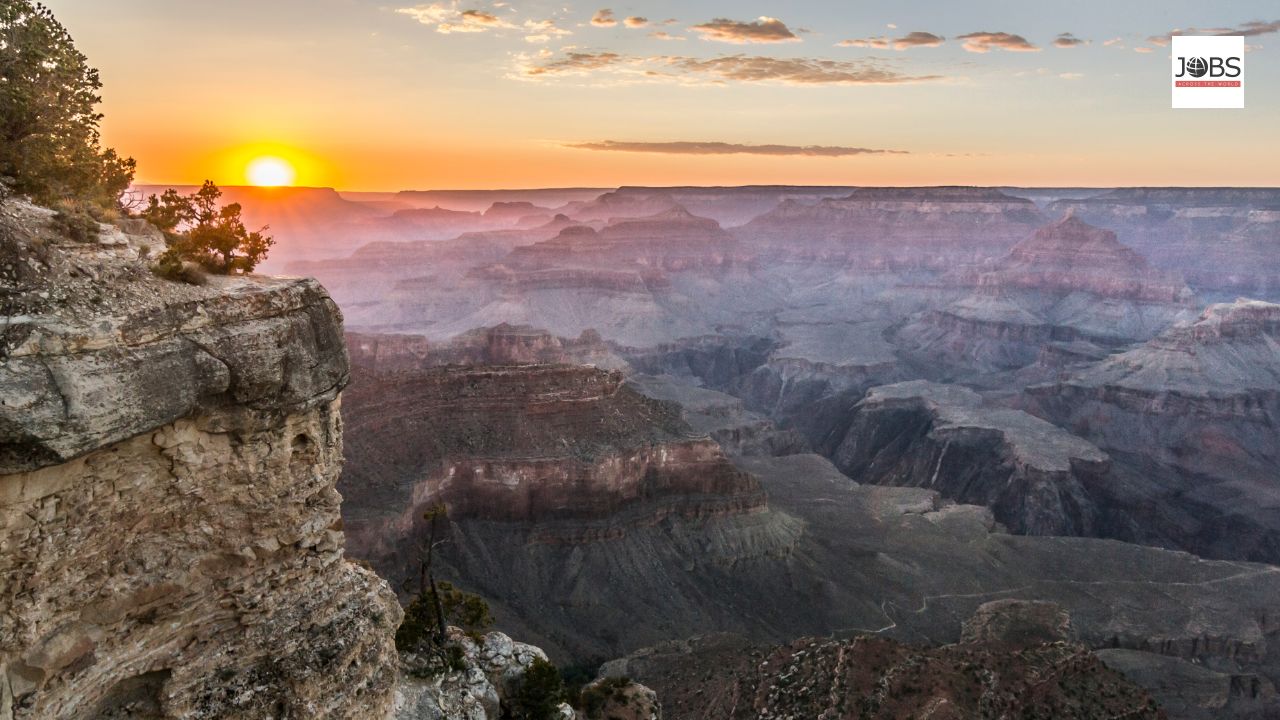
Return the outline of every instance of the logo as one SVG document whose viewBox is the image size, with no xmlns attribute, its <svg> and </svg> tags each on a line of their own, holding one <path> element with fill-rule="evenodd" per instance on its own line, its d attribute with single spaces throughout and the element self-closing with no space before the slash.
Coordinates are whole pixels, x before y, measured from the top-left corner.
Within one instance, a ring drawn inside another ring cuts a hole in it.
<svg viewBox="0 0 1280 720">
<path fill-rule="evenodd" d="M 1172 108 L 1244 108 L 1243 56 L 1244 52 L 1244 40 L 1242 36 L 1173 36 L 1171 40 L 1172 78 Z"/>
</svg>

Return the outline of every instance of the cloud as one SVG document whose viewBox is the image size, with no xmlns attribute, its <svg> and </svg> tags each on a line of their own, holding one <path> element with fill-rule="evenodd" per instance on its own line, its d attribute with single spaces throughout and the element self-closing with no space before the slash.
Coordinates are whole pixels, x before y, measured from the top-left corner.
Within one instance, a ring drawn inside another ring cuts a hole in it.
<svg viewBox="0 0 1280 720">
<path fill-rule="evenodd" d="M 650 23 L 647 18 L 639 16 L 629 16 L 624 21 L 625 25 L 630 28 L 641 28 L 646 26 Z"/>
<path fill-rule="evenodd" d="M 603 69 L 623 62 L 624 58 L 620 54 L 609 52 L 598 52 L 568 51 L 555 60 L 550 60 L 540 65 L 534 64 L 524 68 L 524 74 L 529 76 L 571 74 L 583 74 L 591 71 Z"/>
<path fill-rule="evenodd" d="M 1058 35 L 1052 43 L 1056 47 L 1066 49 L 1073 48 L 1088 44 L 1089 40 L 1085 40 L 1075 37 L 1071 32 L 1066 32 Z"/>
<path fill-rule="evenodd" d="M 903 36 L 892 39 L 883 36 L 879 36 L 859 39 L 852 39 L 840 41 L 836 45 L 842 47 L 854 47 L 880 49 L 887 49 L 891 47 L 895 50 L 901 51 L 916 47 L 936 47 L 941 45 L 946 41 L 944 37 L 927 32 L 919 31 L 913 31 Z"/>
<path fill-rule="evenodd" d="M 458 12 L 456 1 L 447 3 L 440 2 L 396 9 L 396 12 L 410 17 L 424 25 L 433 26 L 437 32 L 444 34 L 461 33 L 477 33 L 497 29 L 510 29 L 516 27 L 492 13 L 480 10 L 466 10 Z"/>
<path fill-rule="evenodd" d="M 698 58 L 678 55 L 626 56 L 611 52 L 568 50 L 559 54 L 545 53 L 535 56 L 517 55 L 516 76 L 528 79 L 545 79 L 558 76 L 586 75 L 593 73 L 613 73 L 624 79 L 694 83 L 775 83 L 806 86 L 817 85 L 867 85 L 919 83 L 943 80 L 939 75 L 912 76 L 900 72 L 877 60 L 842 61 L 819 58 L 780 58 L 739 54 L 712 58 Z"/>
<path fill-rule="evenodd" d="M 771 144 L 760 145 L 717 142 L 674 141 L 670 142 L 635 142 L 606 140 L 597 142 L 566 143 L 564 147 L 586 150 L 695 155 L 714 155 L 745 154 L 775 156 L 837 157 L 863 155 L 908 154 L 909 151 L 839 146 L 806 146 Z"/>
<path fill-rule="evenodd" d="M 993 49 L 1000 49 L 1013 52 L 1038 52 L 1040 49 L 1019 35 L 1002 32 L 993 32 L 981 31 L 958 36 L 958 38 L 966 41 L 962 47 L 967 51 L 977 53 L 986 53 Z"/>
<path fill-rule="evenodd" d="M 716 18 L 708 22 L 690 27 L 692 31 L 700 33 L 705 40 L 738 44 L 761 43 L 797 42 L 801 39 L 779 19 L 763 16 L 751 22 L 736 21 L 724 18 Z"/>
<path fill-rule="evenodd" d="M 1225 36 L 1236 36 L 1253 37 L 1280 32 L 1280 20 L 1267 21 L 1255 20 L 1242 23 L 1235 27 L 1196 28 L 1176 29 L 1161 35 L 1154 35 L 1147 38 L 1147 42 L 1160 47 L 1165 47 L 1169 45 L 1171 36 L 1180 35 Z"/>
<path fill-rule="evenodd" d="M 855 39 L 847 39 L 836 43 L 836 46 L 843 47 L 851 47 L 881 49 L 887 49 L 890 45 L 890 41 L 887 37 L 881 36 L 876 37 Z"/>
<path fill-rule="evenodd" d="M 592 25 L 600 27 L 611 27 L 616 26 L 617 22 L 611 9 L 605 8 L 595 12 L 590 21 Z"/>
<path fill-rule="evenodd" d="M 665 31 L 655 31 L 650 33 L 649 32 L 649 37 L 666 41 L 683 41 L 687 39 L 682 36 L 673 35 Z"/>
<path fill-rule="evenodd" d="M 1084 77 L 1084 73 L 1070 72 L 1059 73 L 1058 77 L 1065 80 L 1075 80 L 1080 79 Z"/>
<path fill-rule="evenodd" d="M 1145 47 L 1138 47 L 1134 48 L 1134 51 L 1140 53 L 1150 53 L 1154 52 L 1154 48 L 1143 46 Z"/>
<path fill-rule="evenodd" d="M 554 37 L 560 37 L 574 34 L 570 30 L 558 27 L 553 20 L 543 20 L 539 21 L 527 20 L 522 25 L 528 34 L 523 38 L 530 43 L 546 43 Z"/>
<path fill-rule="evenodd" d="M 896 50 L 904 50 L 915 47 L 936 47 L 941 45 L 946 41 L 944 37 L 927 32 L 919 31 L 913 31 L 904 36 L 894 39 L 892 47 Z"/>
<path fill-rule="evenodd" d="M 1102 44 L 1107 47 L 1117 46 L 1121 49 L 1123 49 L 1123 38 L 1119 37 L 1115 37 L 1104 41 Z"/>
</svg>

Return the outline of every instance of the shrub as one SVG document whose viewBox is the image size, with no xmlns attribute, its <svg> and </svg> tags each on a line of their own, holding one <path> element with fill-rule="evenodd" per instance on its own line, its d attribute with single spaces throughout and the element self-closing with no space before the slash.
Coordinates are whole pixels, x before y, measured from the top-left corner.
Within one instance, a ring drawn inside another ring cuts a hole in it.
<svg viewBox="0 0 1280 720">
<path fill-rule="evenodd" d="M 559 716 L 558 711 L 560 704 L 566 701 L 567 697 L 563 680 L 557 667 L 543 658 L 536 658 L 527 669 L 515 693 L 508 703 L 508 715 L 515 720 L 553 720 Z"/>
<path fill-rule="evenodd" d="M 211 181 L 206 180 L 201 189 L 189 196 L 184 196 L 171 188 L 159 196 L 151 195 L 141 215 L 165 233 L 168 246 L 161 260 L 196 262 L 208 272 L 223 274 L 251 272 L 266 256 L 275 240 L 264 234 L 266 227 L 253 231 L 248 231 L 241 218 L 241 206 L 237 202 L 220 206 L 221 190 Z"/>
</svg>

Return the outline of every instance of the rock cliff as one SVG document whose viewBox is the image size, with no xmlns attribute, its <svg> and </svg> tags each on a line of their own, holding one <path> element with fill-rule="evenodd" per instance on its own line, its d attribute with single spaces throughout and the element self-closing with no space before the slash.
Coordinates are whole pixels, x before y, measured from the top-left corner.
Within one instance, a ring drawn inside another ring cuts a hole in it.
<svg viewBox="0 0 1280 720">
<path fill-rule="evenodd" d="M 1051 535 L 1093 535 L 1098 533 L 1095 502 L 1089 491 L 1106 477 L 1111 459 L 1092 444 L 1038 418 L 1018 410 L 983 407 L 979 394 L 959 386 L 915 381 L 871 389 L 853 411 L 853 417 L 832 457 L 834 464 L 860 483 L 931 488 L 956 501 L 991 507 L 997 520 L 1016 533 Z"/>
<path fill-rule="evenodd" d="M 1118 242 L 1115 233 L 1088 225 L 1072 214 L 1053 224 L 1041 228 L 1000 259 L 953 272 L 937 280 L 944 287 L 966 288 L 968 294 L 949 304 L 920 313 L 895 330 L 893 339 L 908 357 L 960 372 L 989 373 L 1023 368 L 1037 361 L 1047 345 L 1085 341 L 1109 348 L 1149 339 L 1173 323 L 1194 317 L 1195 295 L 1174 275 L 1149 269 L 1144 258 Z"/>
<path fill-rule="evenodd" d="M 402 614 L 393 594 L 379 577 L 344 560 L 339 496 L 334 487 L 341 465 L 342 434 L 338 396 L 348 377 L 339 312 L 314 281 L 216 277 L 200 288 L 157 279 L 140 260 L 159 238 L 143 226 L 125 224 L 132 234 L 105 226 L 90 243 L 72 243 L 52 229 L 50 212 L 10 202 L 0 212 L 0 242 L 8 316 L 3 327 L 0 418 L 0 718 L 165 718 L 376 717 L 390 709 L 397 668 L 392 636 Z"/>
<path fill-rule="evenodd" d="M 1280 558 L 1280 525 L 1275 516 L 1275 469 L 1280 463 L 1280 450 L 1275 429 L 1280 413 L 1280 304 L 1240 300 L 1208 307 L 1195 322 L 1176 326 L 1149 342 L 1069 375 L 1061 381 L 1028 387 L 1022 401 L 1026 409 L 1094 442 L 1112 456 L 1125 480 L 1115 485 L 1122 492 L 1109 505 L 1120 514 L 1112 524 L 1127 527 L 1136 539 L 1178 546 L 1204 555 L 1274 561 Z"/>
</svg>

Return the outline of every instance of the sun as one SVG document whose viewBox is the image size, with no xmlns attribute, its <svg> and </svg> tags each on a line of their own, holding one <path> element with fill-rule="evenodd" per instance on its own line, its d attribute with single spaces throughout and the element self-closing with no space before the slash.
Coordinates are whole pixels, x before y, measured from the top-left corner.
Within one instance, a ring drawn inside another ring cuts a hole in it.
<svg viewBox="0 0 1280 720">
<path fill-rule="evenodd" d="M 296 175 L 295 169 L 289 162 L 281 158 L 272 156 L 264 156 L 253 159 L 246 168 L 246 177 L 251 185 L 264 187 L 293 186 Z"/>
</svg>

